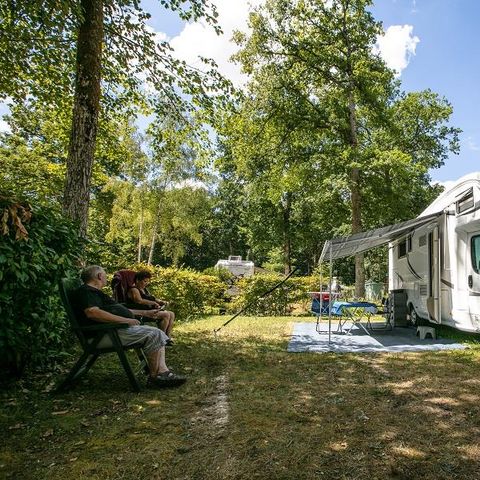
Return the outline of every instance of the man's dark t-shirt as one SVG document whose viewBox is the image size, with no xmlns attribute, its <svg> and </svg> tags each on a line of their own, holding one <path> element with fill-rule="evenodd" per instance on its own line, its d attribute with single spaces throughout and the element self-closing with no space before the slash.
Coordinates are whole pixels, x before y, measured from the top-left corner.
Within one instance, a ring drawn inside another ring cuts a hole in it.
<svg viewBox="0 0 480 480">
<path fill-rule="evenodd" d="M 91 319 L 86 316 L 84 310 L 92 307 L 96 307 L 113 314 L 123 317 L 130 318 L 134 318 L 134 316 L 129 309 L 113 300 L 113 299 L 98 289 L 88 285 L 84 284 L 76 290 L 72 299 L 72 303 L 80 325 L 84 326 L 97 324 L 97 322 Z"/>
</svg>

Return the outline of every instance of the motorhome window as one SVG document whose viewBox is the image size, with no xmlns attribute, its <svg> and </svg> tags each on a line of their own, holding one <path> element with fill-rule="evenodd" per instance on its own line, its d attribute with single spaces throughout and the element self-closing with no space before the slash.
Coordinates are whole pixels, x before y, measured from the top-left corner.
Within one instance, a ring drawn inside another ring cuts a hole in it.
<svg viewBox="0 0 480 480">
<path fill-rule="evenodd" d="M 405 240 L 398 244 L 398 258 L 402 258 L 402 257 L 406 256 L 407 252 L 407 241 Z"/>
<path fill-rule="evenodd" d="M 456 211 L 457 215 L 461 214 L 474 207 L 474 200 L 473 189 L 470 189 L 465 195 L 456 202 Z"/>
<path fill-rule="evenodd" d="M 426 235 L 423 235 L 419 237 L 419 247 L 425 246 L 426 244 Z"/>
<path fill-rule="evenodd" d="M 472 265 L 475 272 L 480 273 L 480 235 L 478 235 L 471 238 L 471 251 Z"/>
<path fill-rule="evenodd" d="M 411 252 L 412 250 L 412 238 L 410 235 L 407 240 L 408 248 L 408 252 Z"/>
</svg>

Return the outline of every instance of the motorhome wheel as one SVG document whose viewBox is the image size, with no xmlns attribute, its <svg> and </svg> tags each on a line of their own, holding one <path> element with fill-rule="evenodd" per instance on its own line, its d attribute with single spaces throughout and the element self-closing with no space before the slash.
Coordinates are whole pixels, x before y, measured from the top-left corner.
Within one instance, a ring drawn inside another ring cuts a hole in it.
<svg viewBox="0 0 480 480">
<path fill-rule="evenodd" d="M 418 322 L 419 318 L 413 306 L 414 305 L 410 305 L 410 310 L 409 314 L 410 320 L 411 325 L 416 326 L 418 326 Z"/>
<path fill-rule="evenodd" d="M 409 313 L 410 319 L 410 323 L 411 325 L 416 327 L 421 326 L 425 326 L 429 324 L 429 321 L 419 316 L 418 315 L 413 306 L 414 305 L 410 305 L 410 315 Z"/>
</svg>

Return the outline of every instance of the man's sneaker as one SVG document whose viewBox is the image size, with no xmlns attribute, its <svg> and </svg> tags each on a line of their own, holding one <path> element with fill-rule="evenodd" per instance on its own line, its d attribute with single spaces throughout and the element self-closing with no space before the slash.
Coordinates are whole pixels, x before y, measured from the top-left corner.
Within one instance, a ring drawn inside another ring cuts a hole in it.
<svg viewBox="0 0 480 480">
<path fill-rule="evenodd" d="M 176 374 L 170 371 L 160 374 L 156 377 L 149 377 L 147 381 L 147 387 L 152 388 L 159 388 L 172 387 L 179 386 L 186 382 L 186 376 Z"/>
<path fill-rule="evenodd" d="M 166 346 L 172 346 L 174 345 L 174 341 L 170 338 L 166 341 Z"/>
</svg>

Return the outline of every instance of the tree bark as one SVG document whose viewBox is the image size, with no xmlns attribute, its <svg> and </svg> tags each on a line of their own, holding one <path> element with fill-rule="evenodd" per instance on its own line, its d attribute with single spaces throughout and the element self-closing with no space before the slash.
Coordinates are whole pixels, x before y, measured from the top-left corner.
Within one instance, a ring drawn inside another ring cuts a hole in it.
<svg viewBox="0 0 480 480">
<path fill-rule="evenodd" d="M 144 211 L 143 204 L 139 207 L 141 207 L 139 228 L 138 241 L 137 264 L 141 262 L 142 252 L 142 247 L 143 229 L 144 215 Z"/>
<path fill-rule="evenodd" d="M 87 229 L 90 187 L 96 140 L 101 89 L 101 71 L 103 32 L 103 0 L 80 0 L 83 17 L 78 31 L 77 47 L 75 90 L 72 124 L 71 130 L 63 204 L 64 212 L 71 218 L 78 223 L 80 233 L 85 237 Z"/>
<path fill-rule="evenodd" d="M 284 201 L 282 202 L 283 224 L 283 242 L 284 272 L 287 276 L 291 271 L 291 242 L 290 227 L 291 205 L 291 192 L 286 192 L 284 196 Z"/>
<path fill-rule="evenodd" d="M 158 220 L 156 220 L 154 225 L 151 239 L 151 243 L 148 256 L 147 265 L 151 265 L 153 261 L 153 255 L 156 243 L 156 239 L 158 226 Z"/>
<path fill-rule="evenodd" d="M 352 234 L 362 232 L 361 205 L 360 169 L 355 165 L 350 172 L 350 183 L 352 214 Z M 349 94 L 349 109 L 350 131 L 350 145 L 355 155 L 357 154 L 358 147 L 356 109 L 356 105 L 353 94 L 353 86 Z M 355 257 L 355 296 L 362 299 L 365 295 L 365 281 L 364 258 L 364 254 L 357 254 Z"/>
</svg>

